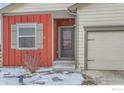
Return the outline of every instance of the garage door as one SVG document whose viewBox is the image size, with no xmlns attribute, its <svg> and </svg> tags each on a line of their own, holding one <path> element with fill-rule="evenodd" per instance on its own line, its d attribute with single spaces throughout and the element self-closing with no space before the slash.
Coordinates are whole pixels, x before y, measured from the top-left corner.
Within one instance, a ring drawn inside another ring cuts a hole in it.
<svg viewBox="0 0 124 93">
<path fill-rule="evenodd" d="M 90 31 L 92 32 L 88 32 L 88 50 L 87 48 L 88 56 L 87 54 L 88 58 L 88 63 L 87 65 L 88 69 L 92 69 L 107 70 L 124 70 L 124 31 L 95 31 L 97 32 L 93 31 L 94 32 Z"/>
</svg>

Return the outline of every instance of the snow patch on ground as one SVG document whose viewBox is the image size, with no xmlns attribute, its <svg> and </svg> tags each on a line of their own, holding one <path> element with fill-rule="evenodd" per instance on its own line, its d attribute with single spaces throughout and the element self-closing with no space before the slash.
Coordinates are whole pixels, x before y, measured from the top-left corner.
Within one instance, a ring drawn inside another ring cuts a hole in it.
<svg viewBox="0 0 124 93">
<path fill-rule="evenodd" d="M 24 85 L 38 85 L 36 84 L 41 85 L 81 85 L 84 80 L 84 79 L 81 73 L 72 72 L 66 71 L 57 71 L 50 68 L 48 69 L 42 68 L 36 71 L 36 73 L 31 74 L 30 75 L 28 71 L 22 68 L 0 68 L 0 85 L 20 85 L 18 76 L 23 75 L 28 75 L 22 80 L 24 81 Z"/>
</svg>

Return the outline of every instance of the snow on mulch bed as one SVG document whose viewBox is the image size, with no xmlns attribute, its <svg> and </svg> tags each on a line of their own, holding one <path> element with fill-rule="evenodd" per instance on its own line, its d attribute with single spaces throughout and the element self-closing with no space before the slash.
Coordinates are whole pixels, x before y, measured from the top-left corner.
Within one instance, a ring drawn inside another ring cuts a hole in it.
<svg viewBox="0 0 124 93">
<path fill-rule="evenodd" d="M 20 68 L 0 68 L 0 85 L 20 85 L 19 81 L 19 77 L 17 76 L 23 75 L 26 77 L 23 80 L 24 83 L 22 84 L 27 85 L 81 85 L 84 80 L 84 78 L 83 78 L 81 73 L 72 72 L 66 71 L 57 71 L 55 70 L 42 68 L 36 71 L 37 72 L 32 74 L 25 70 L 26 69 Z"/>
</svg>

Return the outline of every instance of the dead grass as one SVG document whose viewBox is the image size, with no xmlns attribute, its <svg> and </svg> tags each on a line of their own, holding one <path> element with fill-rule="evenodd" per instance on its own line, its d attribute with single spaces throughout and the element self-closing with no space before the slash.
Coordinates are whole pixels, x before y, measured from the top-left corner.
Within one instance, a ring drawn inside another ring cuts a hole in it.
<svg viewBox="0 0 124 93">
<path fill-rule="evenodd" d="M 93 80 L 94 79 L 89 76 L 85 74 L 83 74 L 84 79 L 85 79 L 82 83 L 82 85 L 99 85 Z"/>
</svg>

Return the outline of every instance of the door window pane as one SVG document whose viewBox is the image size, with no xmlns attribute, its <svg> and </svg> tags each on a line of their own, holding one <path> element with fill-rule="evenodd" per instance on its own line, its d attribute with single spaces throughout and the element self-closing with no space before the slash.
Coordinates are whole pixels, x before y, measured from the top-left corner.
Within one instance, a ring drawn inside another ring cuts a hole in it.
<svg viewBox="0 0 124 93">
<path fill-rule="evenodd" d="M 72 49 L 72 41 L 68 40 L 64 41 L 63 42 L 63 49 Z"/>
<path fill-rule="evenodd" d="M 72 39 L 72 31 L 63 31 L 63 39 L 65 40 Z"/>
</svg>

